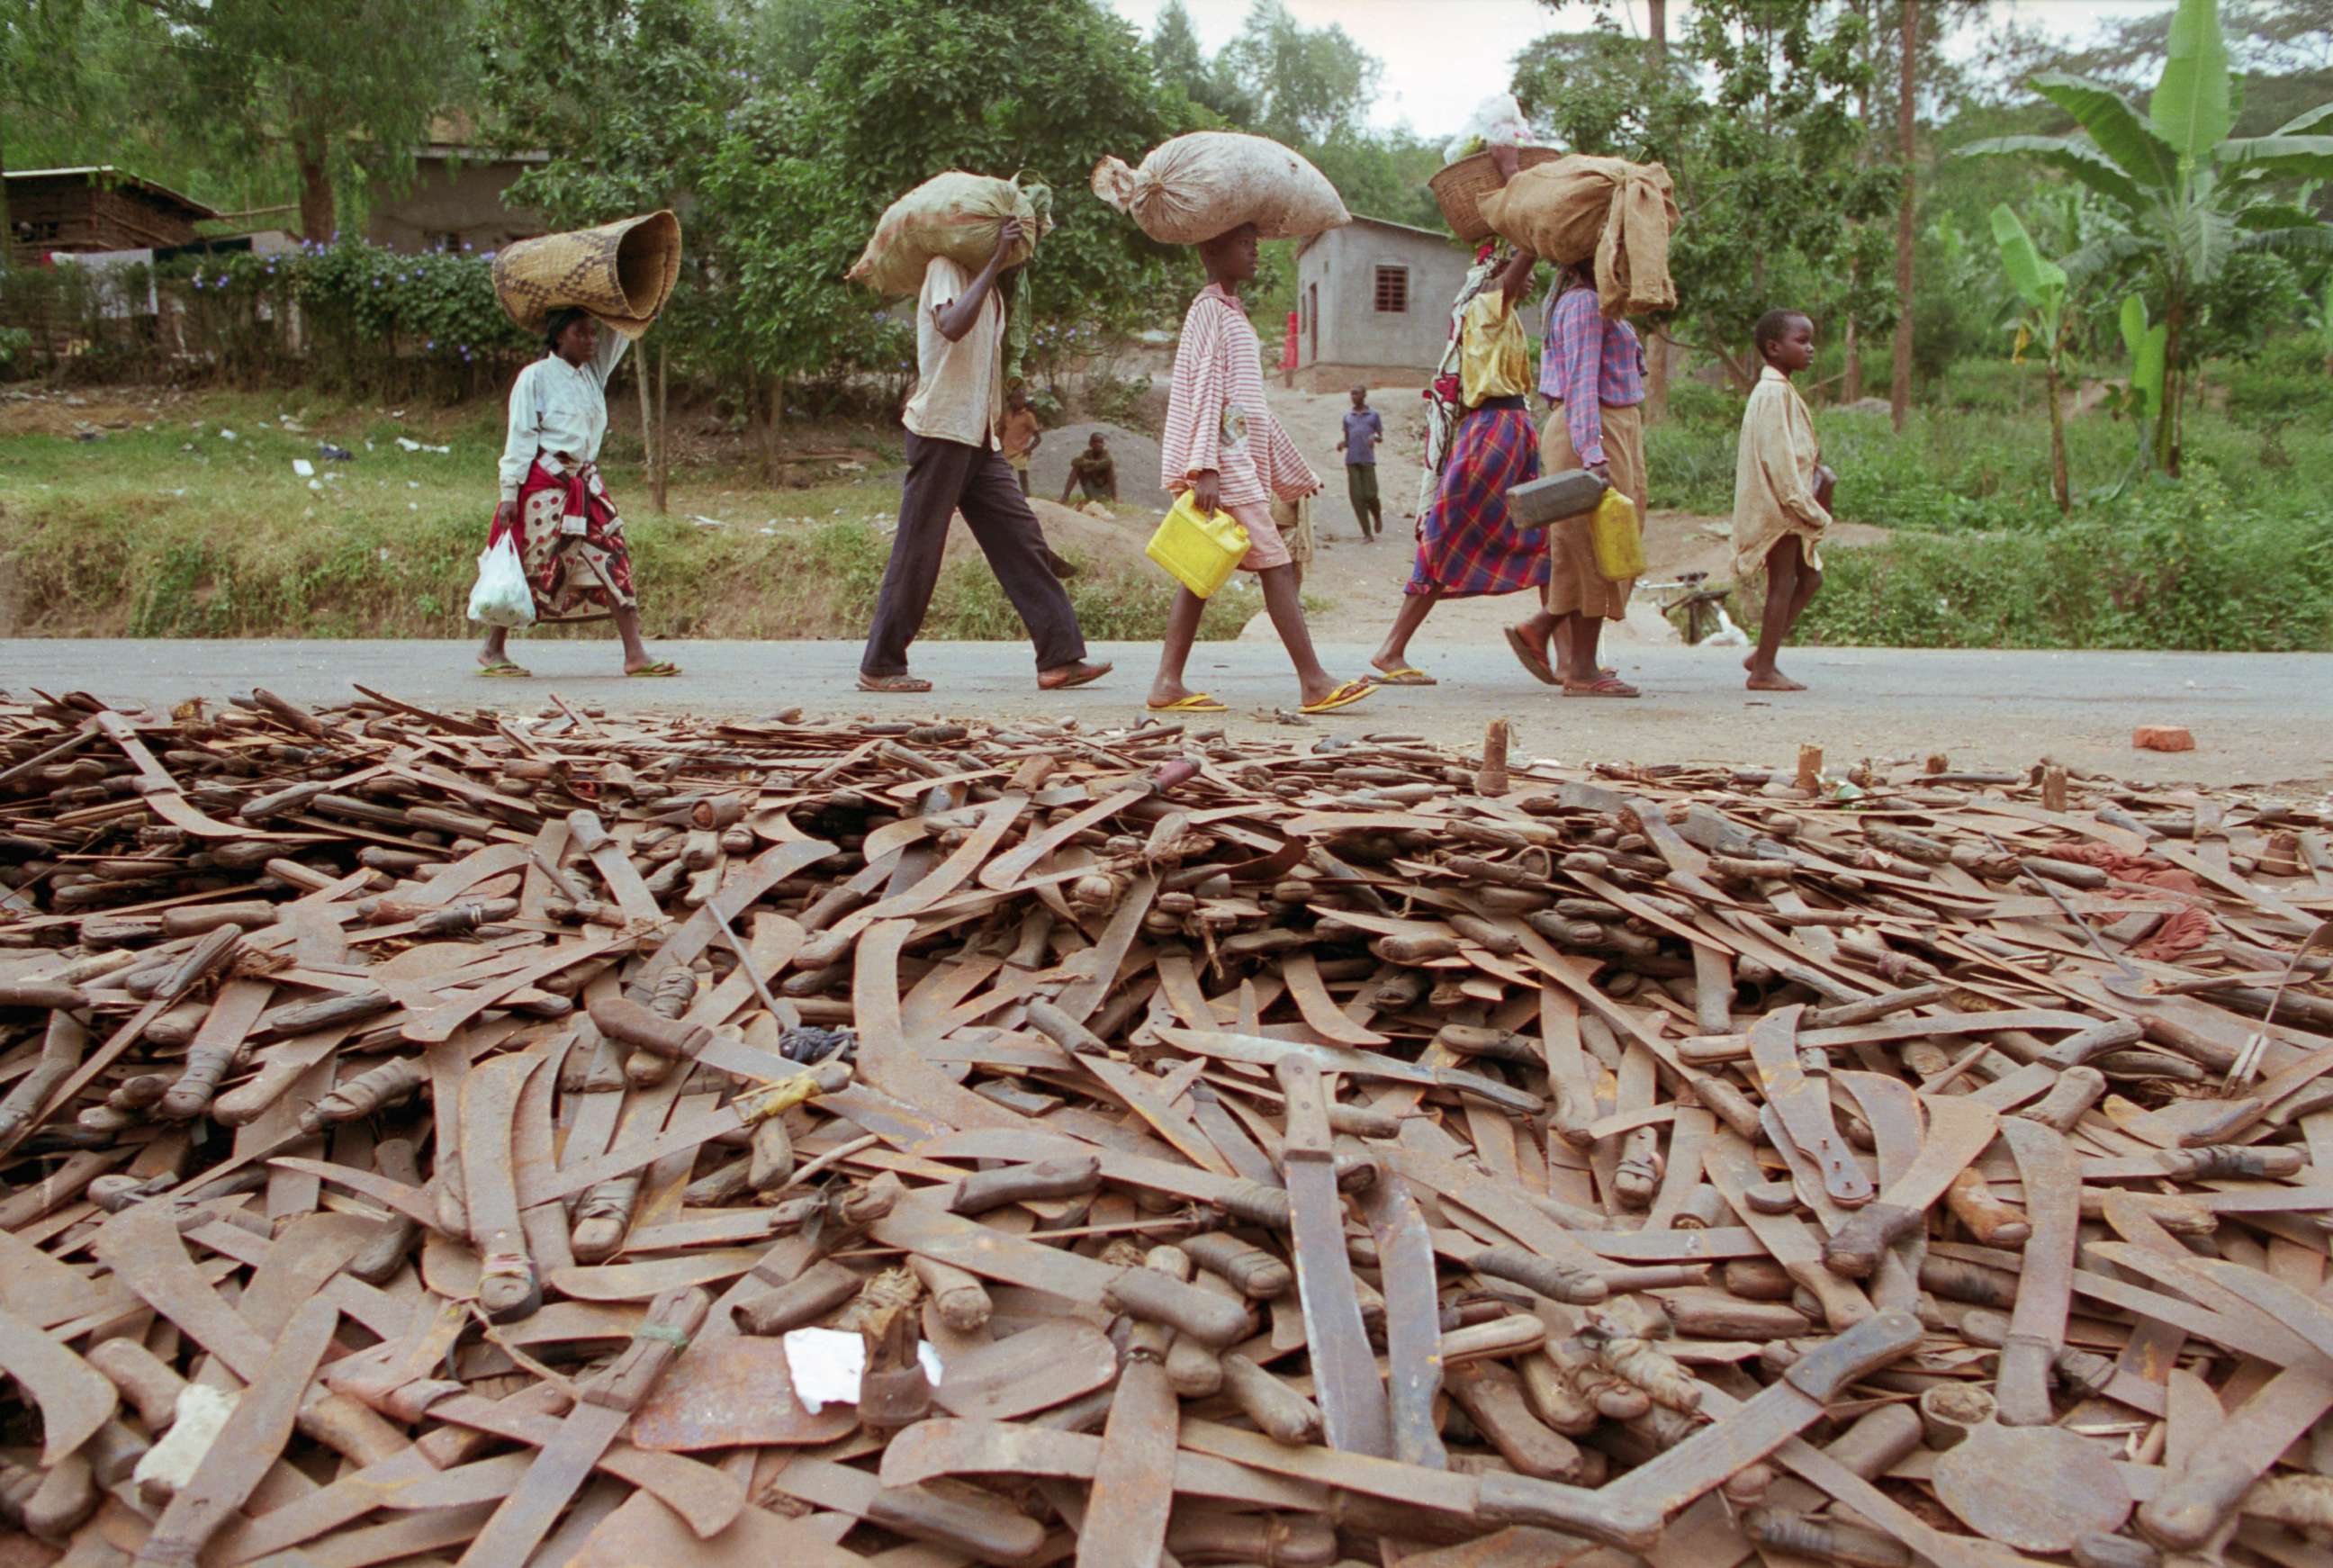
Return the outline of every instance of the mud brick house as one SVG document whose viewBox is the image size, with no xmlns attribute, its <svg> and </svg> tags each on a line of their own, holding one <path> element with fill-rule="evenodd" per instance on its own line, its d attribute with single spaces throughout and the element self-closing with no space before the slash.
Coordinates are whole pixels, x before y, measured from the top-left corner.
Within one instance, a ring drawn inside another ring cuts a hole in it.
<svg viewBox="0 0 2333 1568">
<path fill-rule="evenodd" d="M 165 248 L 196 241 L 197 222 L 218 217 L 215 209 L 111 165 L 8 172 L 5 176 L 13 254 L 32 256 Z"/>
</svg>

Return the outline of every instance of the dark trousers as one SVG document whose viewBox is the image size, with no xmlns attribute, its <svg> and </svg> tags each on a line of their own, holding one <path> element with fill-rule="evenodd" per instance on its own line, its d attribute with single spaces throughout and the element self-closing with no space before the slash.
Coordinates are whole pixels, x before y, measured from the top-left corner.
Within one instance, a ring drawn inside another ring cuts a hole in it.
<svg viewBox="0 0 2333 1568">
<path fill-rule="evenodd" d="M 1381 532 L 1383 527 L 1376 465 L 1347 464 L 1349 501 L 1363 535 L 1367 536 L 1373 531 Z"/>
<path fill-rule="evenodd" d="M 908 465 L 898 528 L 861 664 L 861 673 L 880 678 L 906 672 L 907 647 L 918 633 L 936 588 L 952 515 L 959 509 L 1003 591 L 1030 632 L 1040 670 L 1071 664 L 1084 658 L 1086 648 L 1069 598 L 1047 564 L 1047 551 L 1035 515 L 1002 453 L 907 432 L 905 438 Z"/>
</svg>

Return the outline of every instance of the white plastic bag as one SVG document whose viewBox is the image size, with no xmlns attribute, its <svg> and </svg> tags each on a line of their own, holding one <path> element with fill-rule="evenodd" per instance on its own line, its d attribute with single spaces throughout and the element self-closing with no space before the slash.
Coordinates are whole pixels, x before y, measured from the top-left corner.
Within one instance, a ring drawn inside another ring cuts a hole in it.
<svg viewBox="0 0 2333 1568">
<path fill-rule="evenodd" d="M 514 537 L 506 534 L 478 556 L 478 575 L 468 602 L 469 620 L 504 628 L 524 628 L 534 620 L 532 594 Z"/>
<path fill-rule="evenodd" d="M 1521 147 L 1536 143 L 1517 101 L 1512 92 L 1498 92 L 1484 100 L 1476 109 L 1464 129 L 1445 147 L 1445 162 L 1455 162 L 1492 146 Z"/>
</svg>

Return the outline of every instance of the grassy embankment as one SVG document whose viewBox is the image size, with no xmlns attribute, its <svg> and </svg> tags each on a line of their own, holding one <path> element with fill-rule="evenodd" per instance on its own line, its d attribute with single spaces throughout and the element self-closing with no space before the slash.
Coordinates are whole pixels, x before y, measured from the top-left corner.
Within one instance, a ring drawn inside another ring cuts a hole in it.
<svg viewBox="0 0 2333 1568">
<path fill-rule="evenodd" d="M 136 389 L 95 390 L 82 407 L 0 401 L 0 613 L 20 635 L 461 637 L 473 632 L 464 611 L 494 503 L 501 417 L 492 407 L 391 411 L 291 394 L 170 397 Z M 793 470 L 811 484 L 773 490 L 717 455 L 675 467 L 668 516 L 650 513 L 637 435 L 612 434 L 603 467 L 624 511 L 649 630 L 658 636 L 755 639 L 853 638 L 863 635 L 887 558 L 898 495 L 897 445 L 865 431 L 803 433 L 806 450 L 856 447 L 863 460 L 808 462 Z M 1069 586 L 1087 635 L 1098 640 L 1157 637 L 1173 584 L 1139 561 L 1098 560 L 1068 543 L 1062 552 L 1083 568 Z M 932 639 L 1016 639 L 1025 634 L 977 554 L 946 570 L 923 635 Z M 1231 592 L 1211 605 L 1202 637 L 1231 638 L 1260 606 L 1252 592 Z M 71 419 L 130 424 L 91 440 L 72 439 Z M 1138 545 L 1149 519 L 1127 508 L 1122 521 Z M 344 464 L 318 457 L 320 441 L 353 452 Z M 293 468 L 303 457 L 317 469 L 312 482 Z M 404 449 L 398 438 L 449 451 Z M 582 627 L 571 635 L 607 636 L 604 627 Z"/>
<path fill-rule="evenodd" d="M 1824 409 L 1816 416 L 1845 519 L 1894 529 L 1884 545 L 1835 552 L 1800 638 L 1835 645 L 2328 649 L 2333 639 L 2333 378 L 2293 354 L 2214 371 L 2213 396 L 2190 417 L 2184 483 L 2131 479 L 2135 429 L 2096 411 L 2068 421 L 2076 510 L 2061 518 L 2049 498 L 2047 426 L 2034 376 L 2002 362 L 1961 365 L 1899 438 L 1882 416 Z M 84 407 L 0 399 L 0 623 L 22 634 L 194 636 L 465 636 L 465 603 L 492 503 L 500 411 L 487 405 L 390 412 L 289 395 L 163 394 L 92 390 Z M 898 503 L 896 432 L 858 428 L 791 432 L 802 451 L 858 450 L 863 467 L 823 458 L 796 466 L 802 487 L 764 487 L 733 445 L 706 441 L 677 467 L 668 517 L 650 515 L 637 442 L 619 414 L 605 467 L 627 515 L 651 630 L 663 636 L 849 639 L 864 633 Z M 1685 384 L 1648 444 L 1654 505 L 1721 516 L 1730 511 L 1739 402 L 1710 388 Z M 1070 586 L 1087 635 L 1097 640 L 1156 638 L 1171 595 L 1168 582 L 1137 553 L 1150 515 L 1121 508 L 1127 544 L 1101 561 L 1063 541 L 1085 571 Z M 926 631 L 930 638 L 1018 639 L 1019 621 L 975 555 L 946 569 Z M 1202 636 L 1232 637 L 1260 605 L 1241 579 L 1211 607 Z M 72 418 L 120 427 L 88 442 L 72 439 Z M 317 458 L 320 439 L 354 451 L 345 465 Z M 1736 618 L 1754 624 L 1755 592 L 1736 593 Z M 315 487 L 292 469 L 300 457 L 317 464 Z M 405 451 L 398 436 L 450 450 Z"/>
</svg>

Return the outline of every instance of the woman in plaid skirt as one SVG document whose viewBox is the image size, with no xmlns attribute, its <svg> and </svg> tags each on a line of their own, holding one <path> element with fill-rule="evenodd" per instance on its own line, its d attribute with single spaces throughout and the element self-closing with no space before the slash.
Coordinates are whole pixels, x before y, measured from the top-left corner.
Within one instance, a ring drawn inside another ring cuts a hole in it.
<svg viewBox="0 0 2333 1568">
<path fill-rule="evenodd" d="M 1459 418 L 1434 500 L 1418 521 L 1416 556 L 1400 610 L 1373 660 L 1380 685 L 1430 686 L 1438 683 L 1407 661 L 1408 641 L 1440 599 L 1543 590 L 1550 570 L 1544 532 L 1512 528 L 1505 493 L 1540 474 L 1539 442 L 1524 402 L 1532 380 L 1525 336 L 1515 307 L 1531 289 L 1536 257 L 1519 251 L 1503 264 L 1478 267 L 1459 303 Z M 1526 623 L 1543 642 L 1554 623 L 1542 609 Z M 1493 149 L 1503 176 L 1512 172 L 1513 149 Z"/>
</svg>

